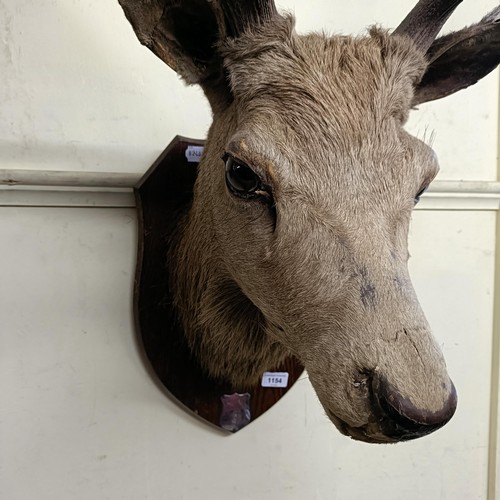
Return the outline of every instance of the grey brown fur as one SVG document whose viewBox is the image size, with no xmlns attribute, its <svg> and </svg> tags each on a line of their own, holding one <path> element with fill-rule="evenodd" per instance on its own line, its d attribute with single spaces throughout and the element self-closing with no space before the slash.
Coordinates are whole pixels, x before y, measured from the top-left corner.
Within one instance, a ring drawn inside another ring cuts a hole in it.
<svg viewBox="0 0 500 500">
<path fill-rule="evenodd" d="M 473 28 L 482 34 L 472 41 L 481 45 L 488 71 L 474 60 L 461 60 L 461 67 L 474 66 L 473 72 L 451 67 L 466 31 L 459 32 L 430 63 L 440 76 L 448 68 L 448 78 L 424 79 L 429 66 L 425 51 L 436 54 L 435 27 L 424 51 L 402 27 L 395 36 L 375 27 L 364 37 L 327 36 L 322 34 L 296 35 L 293 17 L 278 15 L 271 1 L 249 12 L 249 22 L 233 37 L 227 35 L 229 18 L 234 36 L 234 20 L 224 9 L 225 3 L 120 0 L 140 39 L 190 83 L 200 83 L 212 105 L 213 120 L 196 182 L 192 209 L 178 227 L 176 251 L 169 256 L 178 313 L 191 348 L 211 377 L 227 379 L 241 389 L 257 382 L 263 371 L 272 369 L 291 352 L 303 362 L 325 411 L 341 431 L 357 439 L 376 443 L 415 438 L 443 425 L 455 411 L 456 396 L 442 356 L 415 295 L 407 269 L 407 234 L 416 194 L 431 182 L 439 169 L 432 149 L 403 130 L 412 105 L 462 89 L 467 78 L 471 84 L 498 64 L 498 24 L 490 17 Z M 236 196 L 226 187 L 226 168 L 220 156 L 226 153 L 258 174 L 270 203 Z M 183 14 L 190 16 L 205 9 L 206 41 L 216 39 L 216 45 L 192 48 L 205 40 L 200 32 L 178 34 Z M 414 33 L 416 23 L 405 21 Z"/>
</svg>

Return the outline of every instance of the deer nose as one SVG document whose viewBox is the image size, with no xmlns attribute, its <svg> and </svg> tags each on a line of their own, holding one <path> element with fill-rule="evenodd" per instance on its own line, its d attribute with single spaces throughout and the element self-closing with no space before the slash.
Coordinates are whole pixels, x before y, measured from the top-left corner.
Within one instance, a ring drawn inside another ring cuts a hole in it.
<svg viewBox="0 0 500 500">
<path fill-rule="evenodd" d="M 455 387 L 450 380 L 450 389 L 441 409 L 437 411 L 432 411 L 415 407 L 409 399 L 402 396 L 397 389 L 381 377 L 378 382 L 377 389 L 373 394 L 378 403 L 380 415 L 380 426 L 387 437 L 400 441 L 404 441 L 413 439 L 424 436 L 438 429 L 446 424 L 452 417 L 455 412 L 457 404 L 457 395 Z"/>
</svg>

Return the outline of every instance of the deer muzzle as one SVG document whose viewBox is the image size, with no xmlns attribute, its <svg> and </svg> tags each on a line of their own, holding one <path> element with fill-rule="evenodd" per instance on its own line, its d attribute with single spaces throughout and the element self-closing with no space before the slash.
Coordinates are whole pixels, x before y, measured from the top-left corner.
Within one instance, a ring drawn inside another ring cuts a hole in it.
<svg viewBox="0 0 500 500">
<path fill-rule="evenodd" d="M 343 433 L 357 440 L 373 443 L 386 443 L 412 440 L 429 434 L 445 425 L 454 415 L 457 405 L 457 394 L 453 384 L 450 380 L 450 389 L 441 409 L 436 411 L 416 407 L 408 398 L 404 396 L 382 376 L 375 374 L 370 382 L 370 400 L 372 412 L 369 422 L 358 427 L 353 427 L 342 421 L 328 411 L 327 412 L 332 420 Z"/>
<path fill-rule="evenodd" d="M 419 318 L 418 307 L 416 304 L 410 317 L 420 325 L 401 327 L 394 332 L 388 322 L 379 319 L 379 328 L 375 328 L 378 320 L 370 316 L 368 323 L 372 328 L 342 328 L 329 336 L 330 344 L 318 341 L 314 357 L 304 360 L 310 379 L 327 414 L 340 431 L 357 440 L 376 443 L 405 441 L 424 436 L 442 427 L 452 418 L 457 406 L 457 393 L 448 373 L 443 356 L 423 318 Z M 397 312 L 393 311 L 387 317 L 395 321 Z"/>
</svg>

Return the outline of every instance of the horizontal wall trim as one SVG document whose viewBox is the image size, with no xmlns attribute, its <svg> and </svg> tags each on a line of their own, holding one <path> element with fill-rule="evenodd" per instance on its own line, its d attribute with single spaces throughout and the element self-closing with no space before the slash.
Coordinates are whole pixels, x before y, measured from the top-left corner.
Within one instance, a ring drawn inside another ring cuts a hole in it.
<svg viewBox="0 0 500 500">
<path fill-rule="evenodd" d="M 60 187 L 99 188 L 131 188 L 137 184 L 143 174 L 139 173 L 101 172 L 54 171 L 49 170 L 0 169 L 0 185 L 13 186 L 37 186 Z"/>
<path fill-rule="evenodd" d="M 108 190 L 55 188 L 55 187 L 43 189 L 15 188 L 6 188 L 0 186 L 0 207 L 72 207 L 76 208 L 80 207 L 95 208 L 135 208 L 135 201 L 132 189 L 112 189 Z"/>
<path fill-rule="evenodd" d="M 11 170 L 0 169 L 0 206 L 20 206 L 130 208 L 136 207 L 132 189 L 143 175 L 138 173 L 73 172 L 55 171 Z M 500 182 L 476 181 L 434 181 L 417 206 L 417 210 L 477 210 L 496 211 L 500 209 Z"/>
</svg>

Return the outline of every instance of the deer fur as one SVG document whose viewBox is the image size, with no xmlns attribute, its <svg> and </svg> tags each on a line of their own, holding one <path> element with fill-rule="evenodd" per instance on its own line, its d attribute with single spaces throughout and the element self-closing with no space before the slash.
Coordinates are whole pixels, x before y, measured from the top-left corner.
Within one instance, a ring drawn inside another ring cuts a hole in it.
<svg viewBox="0 0 500 500">
<path fill-rule="evenodd" d="M 227 380 L 240 389 L 256 384 L 264 371 L 273 370 L 290 352 L 300 359 L 327 414 L 342 432 L 362 441 L 383 442 L 416 437 L 419 432 L 402 437 L 386 426 L 377 408 L 386 401 L 403 418 L 424 425 L 442 425 L 452 416 L 457 398 L 442 355 L 417 300 L 408 272 L 407 233 L 417 194 L 431 182 L 438 170 L 437 157 L 431 148 L 403 128 L 414 103 L 440 97 L 464 87 L 442 78 L 419 87 L 431 64 L 439 75 L 461 47 L 446 41 L 442 57 L 431 61 L 425 56 L 440 26 L 435 27 L 433 36 L 418 34 L 419 44 L 403 32 L 393 36 L 381 28 L 371 28 L 367 36 L 359 37 L 296 34 L 293 16 L 267 11 L 264 20 L 229 29 L 221 25 L 221 10 L 213 10 L 219 33 L 216 45 L 196 58 L 185 56 L 192 48 L 186 44 L 171 45 L 173 37 L 145 35 L 144 8 L 139 1 L 120 1 L 140 37 L 187 81 L 201 84 L 212 106 L 213 120 L 196 181 L 192 209 L 179 223 L 173 252 L 168 257 L 177 312 L 192 351 L 210 376 Z M 224 154 L 251 168 L 262 179 L 272 203 L 236 197 L 226 186 Z M 154 15 L 156 31 L 169 12 L 167 7 Z M 498 43 L 498 25 L 488 23 L 488 36 Z M 486 64 L 493 69 L 499 62 L 494 47 Z M 470 80 L 484 76 L 486 69 L 478 69 Z"/>
<path fill-rule="evenodd" d="M 338 186 L 338 179 L 332 179 L 331 165 L 345 164 L 350 169 L 372 140 L 372 129 L 385 129 L 395 117 L 405 120 L 413 94 L 412 85 L 421 75 L 425 66 L 425 60 L 409 43 L 397 43 L 384 32 L 373 29 L 370 37 L 358 40 L 346 37 L 332 40 L 318 34 L 299 39 L 293 32 L 293 18 L 288 17 L 268 35 L 240 37 L 237 46 L 224 48 L 224 54 L 235 100 L 234 105 L 252 130 L 252 138 L 242 137 L 233 147 L 253 150 L 246 142 L 253 140 L 260 151 L 260 158 L 248 158 L 261 166 L 271 175 L 285 162 L 293 169 L 292 161 L 297 151 L 301 152 L 300 169 L 293 173 L 301 184 L 288 186 L 287 205 L 301 207 L 295 216 L 309 226 L 316 224 L 334 237 L 340 238 L 331 205 L 335 203 L 337 211 L 349 204 L 349 186 Z M 278 364 L 290 352 L 276 339 L 281 336 L 274 325 L 240 288 L 246 283 L 238 284 L 228 271 L 217 246 L 219 225 L 225 231 L 234 217 L 234 206 L 225 206 L 220 215 L 211 213 L 210 207 L 196 204 L 180 227 L 178 247 L 171 259 L 176 301 L 187 338 L 202 363 L 212 376 L 230 379 L 238 388 L 256 384 L 264 371 Z M 218 143 L 212 149 L 213 137 L 226 141 L 242 125 L 234 120 L 234 109 L 214 117 L 214 126 L 207 140 L 205 162 L 215 148 L 214 157 L 221 149 Z M 245 231 L 254 219 L 259 220 L 259 231 L 272 231 L 272 224 L 260 206 L 243 216 Z M 195 190 L 196 199 L 200 191 L 224 189 L 208 170 L 200 170 Z M 392 183 L 401 177 L 399 157 L 404 157 L 405 149 L 395 137 L 391 146 L 395 165 L 378 164 L 378 168 L 394 169 Z M 250 232 L 241 248 L 234 248 L 239 260 L 254 259 L 251 239 L 260 237 Z M 351 174 L 351 182 L 372 184 L 377 173 L 370 171 L 368 177 L 361 172 L 358 178 Z M 404 214 L 409 217 L 413 204 L 413 194 L 420 187 L 411 184 Z M 276 238 L 294 234 L 292 218 Z M 305 275 L 306 287 L 315 288 L 318 284 L 314 276 Z M 329 199 L 327 191 L 340 189 L 343 199 Z M 370 73 L 370 83 L 356 77 L 359 70 Z M 312 250 L 307 245 L 301 258 L 307 270 L 307 258 Z M 283 245 L 283 252 L 296 251 L 296 246 Z M 268 129 L 273 130 L 273 145 L 266 136 Z M 296 257 L 280 254 L 281 258 L 296 261 Z M 431 163 L 429 177 L 433 177 L 435 165 Z M 234 247 L 238 242 L 238 237 L 227 243 Z M 384 155 L 387 143 L 378 144 Z M 278 287 L 286 276 L 279 276 Z M 311 191 L 310 182 L 319 192 Z M 274 144 L 283 151 L 272 150 Z M 424 155 L 431 156 L 422 145 Z M 331 290 L 325 298 L 330 301 Z M 371 152 L 370 163 L 375 161 Z"/>
</svg>

